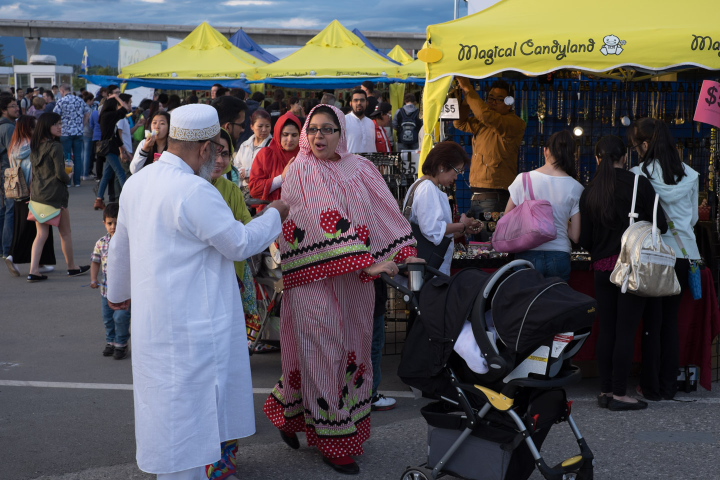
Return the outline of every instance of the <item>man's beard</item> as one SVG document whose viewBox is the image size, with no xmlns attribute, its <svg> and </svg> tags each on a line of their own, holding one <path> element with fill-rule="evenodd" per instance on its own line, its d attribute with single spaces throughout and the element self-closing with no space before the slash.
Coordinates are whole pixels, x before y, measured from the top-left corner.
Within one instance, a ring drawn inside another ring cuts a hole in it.
<svg viewBox="0 0 720 480">
<path fill-rule="evenodd" d="M 212 181 L 212 174 L 214 169 L 216 158 L 216 152 L 214 146 L 214 144 L 210 150 L 209 158 L 202 164 L 198 173 L 196 174 L 200 177 L 210 182 Z"/>
<path fill-rule="evenodd" d="M 365 109 L 364 107 L 362 108 L 357 108 L 353 110 L 356 116 L 361 117 L 363 117 L 365 113 Z"/>
</svg>

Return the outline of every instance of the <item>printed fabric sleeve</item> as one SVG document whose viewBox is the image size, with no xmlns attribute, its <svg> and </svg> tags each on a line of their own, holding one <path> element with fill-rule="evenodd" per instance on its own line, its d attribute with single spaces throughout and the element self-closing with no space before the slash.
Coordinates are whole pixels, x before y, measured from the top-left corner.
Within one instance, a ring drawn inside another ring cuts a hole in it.
<svg viewBox="0 0 720 480">
<path fill-rule="evenodd" d="M 414 247 L 403 247 L 398 251 L 392 261 L 397 264 L 401 264 L 409 257 L 413 257 L 417 256 L 417 249 Z M 360 280 L 364 283 L 370 282 L 380 278 L 380 275 L 371 276 L 362 270 L 360 274 Z"/>
<path fill-rule="evenodd" d="M 101 239 L 96 242 L 96 243 L 93 251 L 90 257 L 90 261 L 94 263 L 101 263 L 102 256 L 101 247 L 102 239 Z"/>
</svg>

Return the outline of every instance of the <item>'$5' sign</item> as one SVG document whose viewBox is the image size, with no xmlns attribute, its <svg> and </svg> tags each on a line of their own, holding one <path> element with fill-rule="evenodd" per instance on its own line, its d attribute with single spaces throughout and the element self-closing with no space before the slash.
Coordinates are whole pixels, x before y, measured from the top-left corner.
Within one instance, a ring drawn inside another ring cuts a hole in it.
<svg viewBox="0 0 720 480">
<path fill-rule="evenodd" d="M 705 80 L 702 85 L 694 117 L 695 121 L 709 124 L 720 128 L 720 83 Z"/>
</svg>

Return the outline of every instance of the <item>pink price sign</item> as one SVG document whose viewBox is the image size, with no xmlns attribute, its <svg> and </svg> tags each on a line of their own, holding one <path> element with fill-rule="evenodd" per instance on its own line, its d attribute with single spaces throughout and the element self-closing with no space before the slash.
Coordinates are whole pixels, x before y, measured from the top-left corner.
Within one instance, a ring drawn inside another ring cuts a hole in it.
<svg viewBox="0 0 720 480">
<path fill-rule="evenodd" d="M 709 124 L 714 126 L 720 128 L 720 83 L 712 81 L 705 80 L 702 85 L 694 118 L 695 121 Z"/>
</svg>

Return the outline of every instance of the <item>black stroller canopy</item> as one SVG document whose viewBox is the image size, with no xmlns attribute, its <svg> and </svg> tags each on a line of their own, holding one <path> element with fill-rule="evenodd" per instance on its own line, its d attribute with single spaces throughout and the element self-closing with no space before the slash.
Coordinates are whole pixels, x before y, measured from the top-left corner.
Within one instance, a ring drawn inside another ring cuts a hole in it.
<svg viewBox="0 0 720 480">
<path fill-rule="evenodd" d="M 477 297 L 491 275 L 477 268 L 465 268 L 452 277 L 435 278 L 424 285 L 419 296 L 420 314 L 409 333 L 403 352 L 398 374 L 408 384 L 424 391 L 434 391 L 438 388 L 430 379 L 440 374 L 453 351 L 454 343 L 460 333 Z"/>
<path fill-rule="evenodd" d="M 511 352 L 522 353 L 535 348 L 543 342 L 561 332 L 576 332 L 584 328 L 592 326 L 596 313 L 596 300 L 574 290 L 561 279 L 556 277 L 546 278 L 535 269 L 526 269 L 513 273 L 500 283 L 492 299 L 492 312 L 496 330 L 500 338 Z"/>
</svg>

